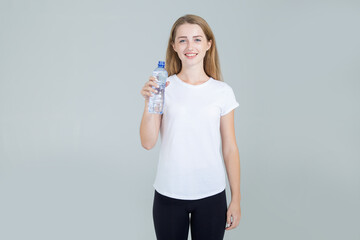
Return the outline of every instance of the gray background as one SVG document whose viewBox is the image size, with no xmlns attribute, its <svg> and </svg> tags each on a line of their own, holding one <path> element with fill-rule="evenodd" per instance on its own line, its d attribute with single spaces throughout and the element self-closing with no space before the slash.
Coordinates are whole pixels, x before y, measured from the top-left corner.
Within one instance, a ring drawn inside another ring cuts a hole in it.
<svg viewBox="0 0 360 240">
<path fill-rule="evenodd" d="M 170 28 L 177 18 L 187 13 L 198 14 L 208 21 L 216 36 L 224 79 L 233 88 L 240 105 L 235 112 L 237 142 L 240 150 L 241 171 L 242 217 L 238 228 L 225 233 L 225 239 L 328 240 L 336 239 L 360 240 L 359 220 L 360 208 L 360 151 L 360 96 L 360 52 L 359 43 L 360 1 L 270 1 L 266 0 L 226 1 L 69 1 L 42 1 L 0 0 L 0 240 L 155 239 L 152 219 L 153 183 L 156 172 L 159 144 L 149 152 L 140 145 L 139 128 L 145 103 L 139 92 L 159 60 L 164 59 Z M 226 193 L 230 202 L 229 185 Z"/>
</svg>

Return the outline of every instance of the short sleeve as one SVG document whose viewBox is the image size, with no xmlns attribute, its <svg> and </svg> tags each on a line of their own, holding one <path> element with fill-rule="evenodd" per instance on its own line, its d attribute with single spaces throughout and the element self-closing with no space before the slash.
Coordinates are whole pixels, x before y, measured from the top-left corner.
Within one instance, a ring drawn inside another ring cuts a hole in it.
<svg viewBox="0 0 360 240">
<path fill-rule="evenodd" d="M 239 106 L 239 104 L 236 99 L 235 95 L 232 88 L 227 84 L 224 86 L 224 90 L 222 92 L 222 97 L 221 114 L 219 115 L 223 116 L 225 115 L 234 109 Z"/>
</svg>

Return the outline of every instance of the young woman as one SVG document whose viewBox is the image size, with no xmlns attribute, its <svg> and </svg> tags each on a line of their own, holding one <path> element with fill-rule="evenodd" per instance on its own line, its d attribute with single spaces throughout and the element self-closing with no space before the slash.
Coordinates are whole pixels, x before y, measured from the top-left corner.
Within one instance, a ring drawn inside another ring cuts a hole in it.
<svg viewBox="0 0 360 240">
<path fill-rule="evenodd" d="M 145 107 L 140 128 L 140 134 L 142 146 L 149 150 L 155 146 L 160 130 L 161 138 L 161 146 L 156 178 L 154 184 L 153 218 L 156 236 L 158 240 L 187 240 L 190 224 L 192 240 L 219 240 L 223 239 L 225 231 L 235 228 L 239 224 L 241 212 L 240 207 L 240 162 L 238 148 L 236 142 L 234 124 L 234 109 L 239 106 L 231 87 L 222 80 L 216 45 L 214 36 L 207 22 L 199 16 L 191 15 L 185 15 L 177 20 L 172 27 L 168 44 L 165 67 L 169 74 L 166 84 L 164 109 L 162 115 L 148 113 L 148 106 L 149 97 L 155 91 L 152 86 L 158 87 L 154 77 L 150 77 L 143 87 L 140 92 L 145 99 Z M 222 151 L 231 190 L 231 201 L 228 208 L 226 198 L 226 175 L 220 151 L 220 139 L 222 143 Z"/>
</svg>

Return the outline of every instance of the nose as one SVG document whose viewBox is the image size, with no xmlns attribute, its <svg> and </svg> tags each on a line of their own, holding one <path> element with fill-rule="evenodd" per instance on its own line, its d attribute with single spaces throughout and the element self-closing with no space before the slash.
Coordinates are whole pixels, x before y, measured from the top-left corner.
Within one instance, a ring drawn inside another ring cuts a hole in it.
<svg viewBox="0 0 360 240">
<path fill-rule="evenodd" d="M 188 41 L 188 46 L 187 47 L 188 51 L 192 51 L 193 50 L 193 46 L 191 41 Z"/>
</svg>

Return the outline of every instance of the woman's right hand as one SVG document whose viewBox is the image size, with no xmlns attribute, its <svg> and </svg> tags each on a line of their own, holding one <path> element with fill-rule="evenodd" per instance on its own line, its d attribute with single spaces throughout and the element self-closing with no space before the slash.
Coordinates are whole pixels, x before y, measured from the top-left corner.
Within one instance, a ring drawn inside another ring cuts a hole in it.
<svg viewBox="0 0 360 240">
<path fill-rule="evenodd" d="M 153 85 L 156 88 L 160 87 L 159 86 L 155 77 L 154 76 L 150 76 L 152 77 L 149 77 L 149 81 L 147 81 L 143 87 L 140 92 L 143 97 L 146 101 L 148 101 L 150 96 L 153 94 L 151 93 L 156 93 L 156 89 L 152 88 Z M 170 83 L 171 82 L 167 81 L 165 87 L 167 87 Z"/>
</svg>

